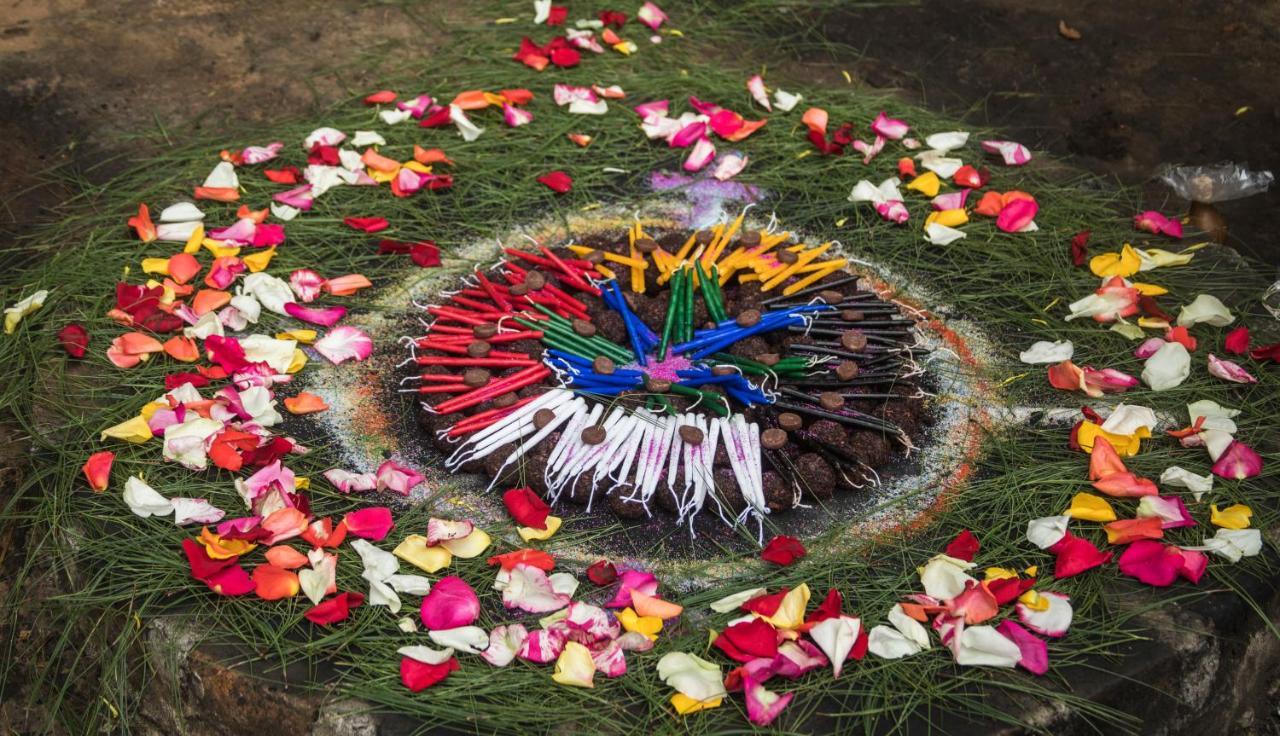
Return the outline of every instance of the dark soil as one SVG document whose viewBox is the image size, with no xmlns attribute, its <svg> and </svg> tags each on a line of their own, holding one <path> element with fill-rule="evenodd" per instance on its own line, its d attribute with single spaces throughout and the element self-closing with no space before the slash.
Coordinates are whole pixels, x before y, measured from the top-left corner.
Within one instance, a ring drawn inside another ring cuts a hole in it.
<svg viewBox="0 0 1280 736">
<path fill-rule="evenodd" d="M 824 37 L 863 50 L 861 59 L 823 57 L 825 81 L 843 86 L 842 69 L 847 69 L 858 83 L 897 88 L 929 107 L 948 111 L 971 123 L 1004 129 L 1013 138 L 1129 184 L 1145 184 L 1147 206 L 1165 209 L 1168 214 L 1185 211 L 1186 203 L 1150 177 L 1160 163 L 1208 164 L 1229 160 L 1280 173 L 1280 103 L 1275 73 L 1280 67 L 1280 45 L 1274 39 L 1280 23 L 1280 4 L 1241 0 L 1133 0 L 1127 3 L 1110 0 L 979 0 L 961 3 L 929 2 L 904 7 L 882 6 L 845 9 L 827 13 L 820 23 Z M 1275 266 L 1280 264 L 1280 243 L 1273 221 L 1280 204 L 1280 186 L 1269 193 L 1219 206 L 1231 229 L 1228 243 Z M 1059 20 L 1080 32 L 1080 40 L 1069 40 L 1059 33 Z"/>
</svg>

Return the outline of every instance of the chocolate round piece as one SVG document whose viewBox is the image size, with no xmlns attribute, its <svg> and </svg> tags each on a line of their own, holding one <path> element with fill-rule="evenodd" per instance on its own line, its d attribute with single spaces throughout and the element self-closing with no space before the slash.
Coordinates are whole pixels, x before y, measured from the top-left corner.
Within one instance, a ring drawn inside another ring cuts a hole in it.
<svg viewBox="0 0 1280 736">
<path fill-rule="evenodd" d="M 695 243 L 704 246 L 710 244 L 714 238 L 714 234 L 709 230 L 699 230 L 695 235 Z"/>
<path fill-rule="evenodd" d="M 788 440 L 788 435 L 786 431 L 778 428 L 768 428 L 761 433 L 760 438 L 761 444 L 764 448 L 772 450 L 778 450 L 785 446 Z"/>
<path fill-rule="evenodd" d="M 534 413 L 533 418 L 534 427 L 540 430 L 555 420 L 555 413 L 552 409 L 543 408 Z"/>
<path fill-rule="evenodd" d="M 754 360 L 767 366 L 772 366 L 777 364 L 781 360 L 781 356 L 776 353 L 766 353 L 762 354 L 759 354 L 755 356 Z"/>
<path fill-rule="evenodd" d="M 590 263 L 597 265 L 603 263 L 606 259 L 604 253 L 600 251 L 593 251 L 582 257 Z"/>
<path fill-rule="evenodd" d="M 843 332 L 840 338 L 841 345 L 846 349 L 855 352 L 863 350 L 867 344 L 867 337 L 859 330 L 855 329 L 851 329 Z"/>
<path fill-rule="evenodd" d="M 841 394 L 834 392 L 823 392 L 818 396 L 819 403 L 824 410 L 831 411 L 835 411 L 843 407 L 845 402 L 844 398 Z"/>
<path fill-rule="evenodd" d="M 483 368 L 474 367 L 464 370 L 462 377 L 462 384 L 473 388 L 482 386 L 488 383 L 491 377 L 491 373 Z"/>
<path fill-rule="evenodd" d="M 795 252 L 787 249 L 782 250 L 777 252 L 776 256 L 778 261 L 784 264 L 788 264 L 789 265 L 795 263 L 799 259 L 799 255 Z"/>
<path fill-rule="evenodd" d="M 512 295 L 517 297 L 526 295 L 531 290 L 527 282 L 522 282 L 520 283 L 514 284 L 510 287 L 509 292 Z"/>
<path fill-rule="evenodd" d="M 659 247 L 657 242 L 650 238 L 644 237 L 636 240 L 634 245 L 638 252 L 646 254 L 656 251 Z"/>
<path fill-rule="evenodd" d="M 515 404 L 518 399 L 518 397 L 515 392 L 507 392 L 493 399 L 491 403 L 494 408 L 505 408 Z"/>
<path fill-rule="evenodd" d="M 531 270 L 526 274 L 524 283 L 532 290 L 537 290 L 543 288 L 547 282 L 547 278 L 542 272 L 535 270 Z"/>
<path fill-rule="evenodd" d="M 759 245 L 761 241 L 761 235 L 759 231 L 752 230 L 742 231 L 739 237 L 738 245 L 744 247 L 749 248 L 753 248 Z"/>
<path fill-rule="evenodd" d="M 777 422 L 782 429 L 788 431 L 795 431 L 803 428 L 803 420 L 801 416 L 792 412 L 784 412 L 777 415 Z"/>
<path fill-rule="evenodd" d="M 862 311 L 854 309 L 845 309 L 840 312 L 841 319 L 847 322 L 854 322 L 863 320 L 865 315 Z"/>
<path fill-rule="evenodd" d="M 730 365 L 717 365 L 711 368 L 712 375 L 719 376 L 731 375 L 738 372 L 737 367 Z"/>
<path fill-rule="evenodd" d="M 844 296 L 841 292 L 831 289 L 819 291 L 818 298 L 827 304 L 838 304 L 844 301 Z"/>
<path fill-rule="evenodd" d="M 605 356 L 598 356 L 592 363 L 593 370 L 597 373 L 607 375 L 614 373 L 616 369 L 616 365 L 613 360 Z"/>
<path fill-rule="evenodd" d="M 583 337 L 593 337 L 597 332 L 597 328 L 592 322 L 579 318 L 575 318 L 572 322 L 572 328 L 574 333 Z"/>
<path fill-rule="evenodd" d="M 497 325 L 487 323 L 473 326 L 472 333 L 477 339 L 486 340 L 494 336 L 498 333 L 498 329 Z"/>
<path fill-rule="evenodd" d="M 474 358 L 483 358 L 489 355 L 492 349 L 490 343 L 480 340 L 471 342 L 467 345 L 466 350 L 467 354 Z"/>
<path fill-rule="evenodd" d="M 735 323 L 740 327 L 751 327 L 757 325 L 760 321 L 761 317 L 761 313 L 758 309 L 750 308 L 740 312 L 735 319 Z"/>
<path fill-rule="evenodd" d="M 597 425 L 592 425 L 583 429 L 581 433 L 581 440 L 588 445 L 598 445 L 604 442 L 607 436 L 607 433 L 604 427 Z"/>
<path fill-rule="evenodd" d="M 697 427 L 692 425 L 681 425 L 678 430 L 681 439 L 686 443 L 692 445 L 699 445 L 703 442 L 705 437 L 703 431 Z"/>
<path fill-rule="evenodd" d="M 835 371 L 838 378 L 843 381 L 847 381 L 851 380 L 857 376 L 859 372 L 859 367 L 856 362 L 849 360 L 845 360 L 836 365 Z"/>
<path fill-rule="evenodd" d="M 651 393 L 662 394 L 670 391 L 672 384 L 670 380 L 652 377 L 646 378 L 646 389 Z"/>
</svg>

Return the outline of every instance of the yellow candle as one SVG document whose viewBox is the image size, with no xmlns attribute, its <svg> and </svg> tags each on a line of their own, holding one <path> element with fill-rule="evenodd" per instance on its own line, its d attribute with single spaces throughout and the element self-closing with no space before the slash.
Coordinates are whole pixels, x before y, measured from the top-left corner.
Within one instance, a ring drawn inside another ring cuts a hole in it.
<svg viewBox="0 0 1280 736">
<path fill-rule="evenodd" d="M 683 261 L 687 256 L 694 244 L 696 239 L 696 233 L 690 235 L 686 242 L 677 253 L 675 257 L 677 261 Z"/>
<path fill-rule="evenodd" d="M 736 218 L 717 240 L 713 242 L 712 247 L 704 257 L 703 262 L 704 268 L 709 267 L 712 262 L 716 261 L 727 246 L 729 242 L 739 229 L 745 217 L 745 210 Z"/>
<path fill-rule="evenodd" d="M 797 261 L 789 266 L 781 272 L 773 276 L 762 285 L 762 291 L 768 291 L 780 284 L 787 278 L 794 274 L 797 270 L 813 260 L 830 248 L 831 243 L 829 242 L 822 245 L 817 248 L 808 250 L 801 253 Z"/>
<path fill-rule="evenodd" d="M 845 259 L 838 259 L 834 260 L 812 262 L 797 270 L 793 275 L 807 274 L 815 271 L 822 270 L 833 264 L 837 264 L 841 267 L 848 264 Z"/>
<path fill-rule="evenodd" d="M 845 260 L 841 259 L 836 261 L 827 261 L 822 269 L 813 272 L 807 276 L 784 288 L 783 295 L 788 296 L 814 283 L 824 277 L 846 266 Z"/>
</svg>

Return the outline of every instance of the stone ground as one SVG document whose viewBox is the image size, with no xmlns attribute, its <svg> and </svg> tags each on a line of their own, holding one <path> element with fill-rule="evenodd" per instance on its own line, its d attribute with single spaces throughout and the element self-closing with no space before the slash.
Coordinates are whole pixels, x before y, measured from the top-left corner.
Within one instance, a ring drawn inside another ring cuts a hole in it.
<svg viewBox="0 0 1280 736">
<path fill-rule="evenodd" d="M 843 87 L 842 68 L 871 86 L 901 88 L 908 97 L 967 120 L 1007 129 L 1011 137 L 1123 182 L 1144 185 L 1150 205 L 1176 211 L 1184 207 L 1149 177 L 1161 162 L 1208 163 L 1230 159 L 1280 171 L 1280 104 L 1273 70 L 1280 68 L 1280 4 L 1240 0 L 1038 0 L 977 0 L 973 2 L 839 9 L 823 12 L 823 34 L 863 51 L 851 59 L 806 58 L 815 79 Z M 406 8 L 353 0 L 270 3 L 243 0 L 0 0 L 0 136 L 7 144 L 0 162 L 0 264 L 19 259 L 10 237 L 31 227 L 72 191 L 66 182 L 46 182 L 38 173 L 56 164 L 68 164 L 92 178 L 106 177 L 113 168 L 97 165 L 128 145 L 117 135 L 197 120 L 202 127 L 312 112 L 338 94 L 375 85 L 377 71 L 359 61 L 371 43 L 402 42 L 416 55 L 448 40 L 434 18 L 466 14 L 466 1 Z M 1186 732 L 1280 734 L 1276 671 L 1277 643 L 1242 606 L 1216 602 L 1195 610 L 1174 610 L 1177 632 L 1136 653 L 1145 663 L 1126 675 L 1161 682 L 1169 698 L 1145 698 L 1145 708 L 1126 700 L 1134 691 L 1087 672 L 1074 685 L 1080 692 L 1153 718 L 1151 733 Z M 291 733 L 374 734 L 378 727 L 352 704 L 327 704 L 274 689 L 262 699 L 256 682 L 218 675 L 212 662 L 199 664 L 207 676 L 193 679 L 187 668 L 167 684 L 186 693 L 181 710 L 149 712 L 144 732 L 172 733 L 183 716 L 210 715 L 222 733 L 273 726 Z M 1234 247 L 1280 265 L 1280 242 L 1272 226 L 1280 190 L 1222 206 Z M 0 693 L 0 732 L 22 733 L 37 729 L 42 715 L 12 707 L 18 693 Z M 0 482 L 10 483 L 21 444 L 0 424 Z M 183 636 L 158 624 L 151 641 L 159 658 L 183 655 Z M 0 528 L 0 569 L 12 572 L 22 545 L 21 533 Z M 37 642 L 44 634 L 36 621 L 22 620 L 17 631 L 0 630 L 0 639 Z M 1060 19 L 1081 33 L 1079 41 L 1063 38 L 1057 30 Z M 1054 726 L 1060 714 L 1042 713 L 1044 725 L 1062 734 L 1074 729 Z M 1265 582 L 1256 592 L 1264 599 L 1276 597 Z M 27 648 L 33 666 L 40 666 L 38 648 Z M 0 595 L 7 593 L 7 576 L 0 573 Z"/>
</svg>

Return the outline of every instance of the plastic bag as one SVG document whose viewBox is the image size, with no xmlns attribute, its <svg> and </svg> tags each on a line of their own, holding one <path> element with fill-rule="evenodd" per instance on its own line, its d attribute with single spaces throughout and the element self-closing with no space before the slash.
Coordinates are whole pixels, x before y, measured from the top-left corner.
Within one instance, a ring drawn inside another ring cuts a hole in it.
<svg viewBox="0 0 1280 736">
<path fill-rule="evenodd" d="M 1165 165 L 1157 172 L 1158 177 L 1175 191 L 1180 197 L 1195 202 L 1213 203 L 1243 198 L 1267 191 L 1274 180 L 1273 174 L 1269 171 L 1251 171 L 1247 167 L 1231 162 L 1223 162 L 1218 164 L 1205 166 Z"/>
<path fill-rule="evenodd" d="M 1262 299 L 1262 303 L 1265 309 L 1276 319 L 1280 321 L 1280 281 L 1275 281 L 1264 293 Z"/>
</svg>

